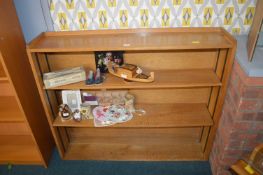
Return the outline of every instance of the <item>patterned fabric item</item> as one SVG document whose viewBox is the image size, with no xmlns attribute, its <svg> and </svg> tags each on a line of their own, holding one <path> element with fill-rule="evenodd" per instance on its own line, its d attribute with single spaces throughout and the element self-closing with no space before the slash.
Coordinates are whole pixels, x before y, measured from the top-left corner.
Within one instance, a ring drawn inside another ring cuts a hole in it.
<svg viewBox="0 0 263 175">
<path fill-rule="evenodd" d="M 55 31 L 91 30 L 104 29 L 144 28 L 178 27 L 211 27 L 222 26 L 230 32 L 234 34 L 246 34 L 248 33 L 253 20 L 255 9 L 256 0 L 49 0 L 50 11 Z"/>
</svg>

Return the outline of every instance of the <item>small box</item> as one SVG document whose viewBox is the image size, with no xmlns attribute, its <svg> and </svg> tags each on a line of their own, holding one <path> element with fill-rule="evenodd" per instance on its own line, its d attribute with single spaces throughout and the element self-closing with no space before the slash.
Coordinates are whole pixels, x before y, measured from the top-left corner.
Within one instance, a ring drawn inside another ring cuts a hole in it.
<svg viewBox="0 0 263 175">
<path fill-rule="evenodd" d="M 43 78 L 44 84 L 46 88 L 48 88 L 65 85 L 78 82 L 83 81 L 86 79 L 86 75 L 85 71 L 83 67 L 74 67 L 76 68 L 66 69 L 54 72 L 44 73 Z"/>
<path fill-rule="evenodd" d="M 131 78 L 135 75 L 136 75 L 137 66 L 130 64 L 126 64 L 122 65 L 120 68 L 119 66 L 116 73 L 122 77 L 123 78 Z"/>
</svg>

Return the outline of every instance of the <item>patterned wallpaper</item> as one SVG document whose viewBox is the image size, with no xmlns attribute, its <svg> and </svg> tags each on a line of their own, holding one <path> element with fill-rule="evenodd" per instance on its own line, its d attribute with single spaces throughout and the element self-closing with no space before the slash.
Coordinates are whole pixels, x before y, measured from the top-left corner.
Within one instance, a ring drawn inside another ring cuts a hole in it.
<svg viewBox="0 0 263 175">
<path fill-rule="evenodd" d="M 199 27 L 222 26 L 230 32 L 234 34 L 246 34 L 248 33 L 253 20 L 255 9 L 256 0 L 49 0 L 50 13 L 52 18 L 55 31 L 80 30 L 114 29 L 135 28 L 186 27 Z"/>
</svg>

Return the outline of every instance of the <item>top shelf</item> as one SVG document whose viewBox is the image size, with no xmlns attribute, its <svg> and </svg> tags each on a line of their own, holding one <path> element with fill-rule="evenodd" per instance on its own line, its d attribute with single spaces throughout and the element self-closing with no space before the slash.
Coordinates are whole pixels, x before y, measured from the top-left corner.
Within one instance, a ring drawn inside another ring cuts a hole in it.
<svg viewBox="0 0 263 175">
<path fill-rule="evenodd" d="M 196 49 L 204 49 L 227 48 L 232 48 L 234 40 L 224 29 L 220 28 L 172 28 L 168 29 L 133 29 L 111 30 L 89 31 L 61 32 L 49 32 L 43 33 L 28 45 L 28 49 L 32 52 L 70 52 L 93 51 L 108 51 L 123 50 L 127 51 L 140 50 L 173 50 Z"/>
</svg>

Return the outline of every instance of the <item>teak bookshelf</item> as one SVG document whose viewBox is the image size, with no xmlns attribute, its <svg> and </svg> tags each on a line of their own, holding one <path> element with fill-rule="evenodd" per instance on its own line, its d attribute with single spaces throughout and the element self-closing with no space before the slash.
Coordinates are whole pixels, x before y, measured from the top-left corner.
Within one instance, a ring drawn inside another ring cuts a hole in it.
<svg viewBox="0 0 263 175">
<path fill-rule="evenodd" d="M 207 160 L 209 155 L 219 120 L 226 91 L 227 83 L 230 74 L 236 47 L 236 40 L 222 28 L 178 28 L 176 29 L 138 29 L 95 31 L 67 32 L 48 32 L 40 35 L 28 45 L 27 50 L 31 65 L 41 98 L 60 154 L 63 159 L 127 160 Z M 61 102 L 61 93 L 62 89 L 79 89 L 83 91 L 114 90 L 127 90 L 136 97 L 136 106 L 146 110 L 146 116 L 135 116 L 131 121 L 104 128 L 95 128 L 92 121 L 83 121 L 79 122 L 69 121 L 62 121 L 58 116 L 58 106 Z M 121 79 L 108 74 L 106 80 L 102 85 L 86 86 L 83 82 L 52 88 L 45 88 L 42 79 L 43 73 L 76 66 L 83 66 L 87 69 L 95 69 L 94 51 L 124 51 L 125 62 L 138 65 L 147 70 L 155 72 L 155 81 L 151 83 L 125 82 Z"/>
<path fill-rule="evenodd" d="M 22 31 L 13 1 L 0 1 L 0 81 L 0 164 L 31 164 L 47 166 L 51 156 L 54 145 L 53 139 L 45 113 L 31 69 L 26 50 L 26 45 Z"/>
</svg>

